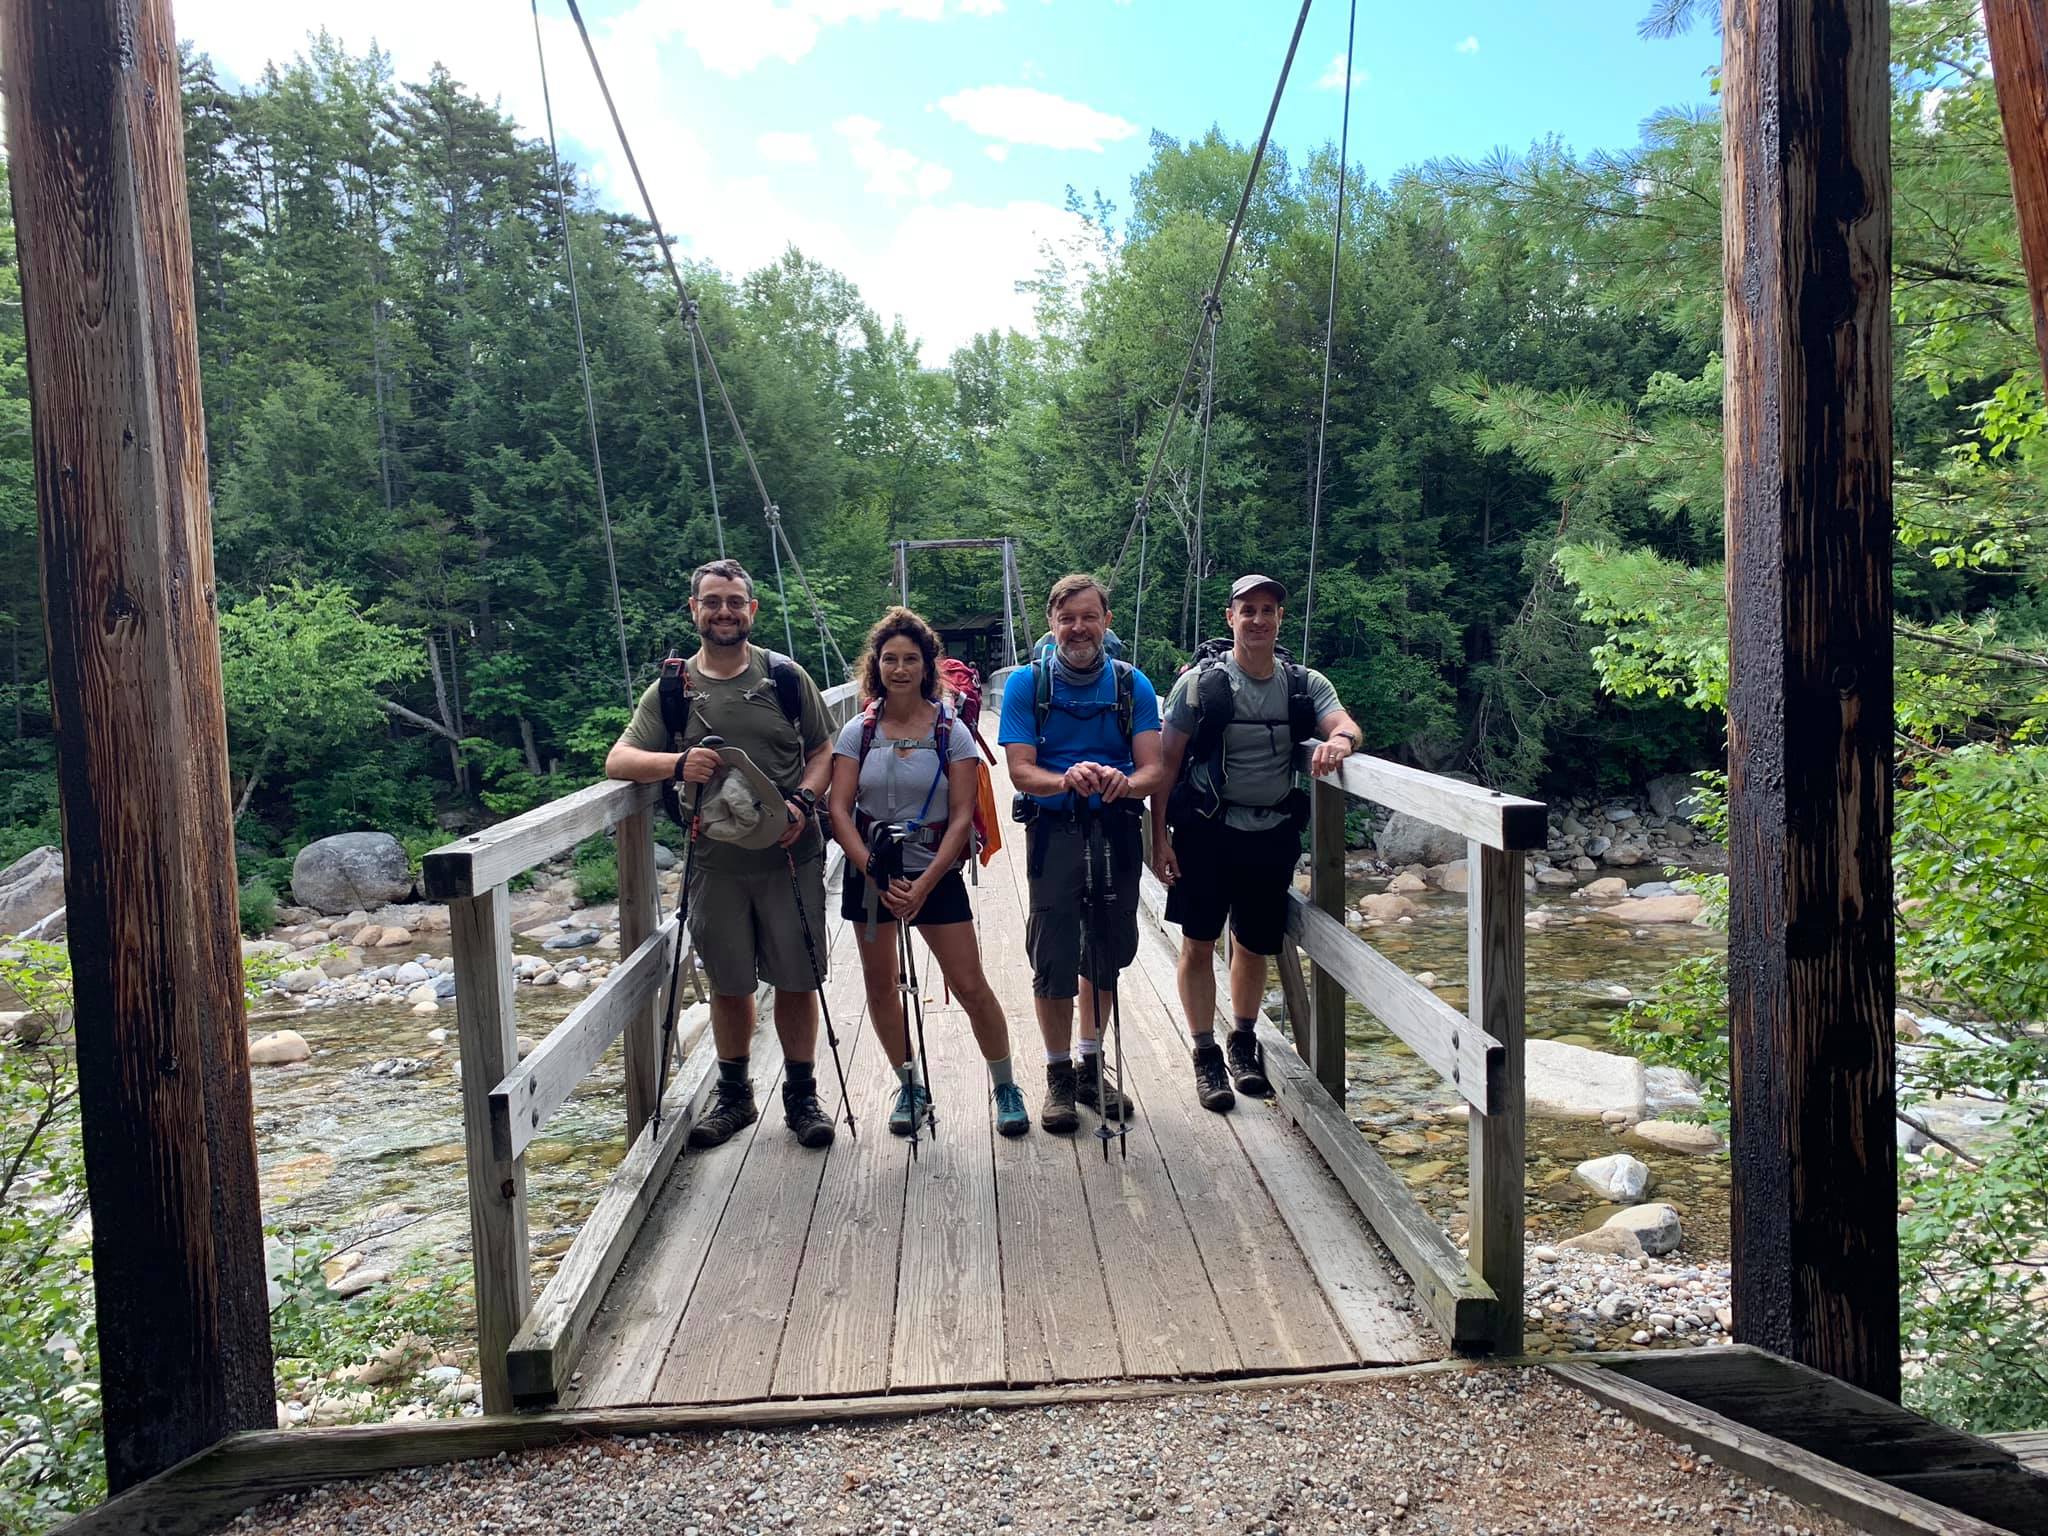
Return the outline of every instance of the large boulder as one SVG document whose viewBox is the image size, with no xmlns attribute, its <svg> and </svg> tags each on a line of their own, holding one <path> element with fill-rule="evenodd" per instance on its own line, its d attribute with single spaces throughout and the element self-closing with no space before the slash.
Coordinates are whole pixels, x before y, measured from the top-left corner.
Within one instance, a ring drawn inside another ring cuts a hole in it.
<svg viewBox="0 0 2048 1536">
<path fill-rule="evenodd" d="M 1359 908 L 1368 917 L 1384 922 L 1395 922 L 1405 917 L 1412 918 L 1422 910 L 1406 896 L 1389 893 L 1379 893 L 1361 898 Z M 551 948 L 554 941 L 548 941 Z"/>
<path fill-rule="evenodd" d="M 1633 1236 L 1647 1255 L 1657 1257 L 1674 1251 L 1682 1244 L 1683 1230 L 1678 1212 L 1668 1204 L 1654 1203 L 1633 1206 L 1612 1215 L 1603 1224 L 1604 1228 L 1625 1231 Z"/>
<path fill-rule="evenodd" d="M 1703 808 L 1701 794 L 1702 786 L 1698 776 L 1690 774 L 1674 774 L 1652 779 L 1646 787 L 1648 798 L 1655 813 L 1668 820 L 1694 821 Z"/>
<path fill-rule="evenodd" d="M 1427 866 L 1441 865 L 1463 858 L 1467 851 L 1465 837 L 1406 813 L 1396 812 L 1375 839 L 1375 849 L 1384 860 L 1395 865 L 1420 864 Z"/>
<path fill-rule="evenodd" d="M 304 847 L 294 861 L 291 883 L 294 900 L 330 916 L 408 899 L 413 884 L 406 852 L 396 838 L 383 832 L 352 832 L 326 837 Z"/>
<path fill-rule="evenodd" d="M 1639 1061 L 1557 1041 L 1530 1039 L 1525 1044 L 1525 1085 L 1527 1114 L 1550 1118 L 1598 1120 L 1609 1111 L 1618 1111 L 1630 1121 L 1644 1117 L 1646 1099 L 1643 1069 Z"/>
<path fill-rule="evenodd" d="M 1640 1200 L 1650 1185 L 1650 1169 L 1639 1160 L 1625 1153 L 1617 1153 L 1579 1163 L 1574 1171 L 1574 1178 L 1604 1199 L 1632 1204 Z"/>
<path fill-rule="evenodd" d="M 47 917 L 65 904 L 62 855 L 54 846 L 45 845 L 32 850 L 0 872 L 0 936 L 13 935 Z"/>
<path fill-rule="evenodd" d="M 1674 895 L 1628 900 L 1614 906 L 1598 909 L 1595 915 L 1627 925 L 1693 923 L 1701 914 L 1704 905 L 1700 895 L 1689 892 L 1682 892 Z"/>
</svg>

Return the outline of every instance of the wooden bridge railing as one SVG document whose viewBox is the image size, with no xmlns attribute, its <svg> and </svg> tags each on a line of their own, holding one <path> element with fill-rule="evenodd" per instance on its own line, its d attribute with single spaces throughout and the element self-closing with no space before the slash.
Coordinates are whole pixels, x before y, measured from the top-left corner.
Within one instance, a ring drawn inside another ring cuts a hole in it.
<svg viewBox="0 0 2048 1536">
<path fill-rule="evenodd" d="M 1360 754 L 1312 783 L 1311 893 L 1292 892 L 1287 939 L 1279 969 L 1292 1031 L 1313 1076 L 1282 1073 L 1274 1086 L 1417 1284 L 1418 1295 L 1456 1346 L 1518 1353 L 1522 1336 L 1524 1140 L 1524 851 L 1545 846 L 1548 814 L 1545 805 Z M 1345 926 L 1344 818 L 1350 797 L 1368 800 L 1466 837 L 1468 1006 L 1460 1013 Z M 1457 1091 L 1469 1107 L 1469 1261 L 1461 1258 L 1405 1185 L 1360 1137 L 1345 1111 L 1345 998 L 1354 998 Z M 1310 979 L 1301 980 L 1300 954 L 1310 959 Z"/>
<path fill-rule="evenodd" d="M 671 1077 L 658 1140 L 652 1133 L 661 1046 L 660 1002 L 675 960 L 676 919 L 657 921 L 659 904 L 653 833 L 658 787 L 605 781 L 435 850 L 422 860 L 426 892 L 450 906 L 481 1380 L 487 1413 L 556 1396 L 606 1288 L 623 1260 L 714 1079 L 709 1034 Z M 621 962 L 522 1062 L 518 1059 L 508 881 L 612 827 L 616 828 Z M 524 1157 L 542 1127 L 623 1034 L 627 1153 L 540 1298 L 532 1297 Z M 824 692 L 828 715 L 836 729 L 858 708 L 857 690 L 849 683 Z"/>
</svg>

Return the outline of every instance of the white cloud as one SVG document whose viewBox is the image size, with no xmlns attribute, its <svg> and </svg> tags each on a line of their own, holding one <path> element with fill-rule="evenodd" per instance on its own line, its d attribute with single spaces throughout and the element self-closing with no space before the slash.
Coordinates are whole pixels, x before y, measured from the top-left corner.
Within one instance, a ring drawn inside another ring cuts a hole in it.
<svg viewBox="0 0 2048 1536">
<path fill-rule="evenodd" d="M 986 16 L 1000 13 L 1005 9 L 1004 0 L 960 0 L 960 8 L 963 14 L 978 16 Z"/>
<path fill-rule="evenodd" d="M 760 134 L 756 141 L 756 149 L 762 159 L 775 163 L 792 164 L 814 163 L 820 158 L 815 144 L 810 133 L 795 131 L 771 131 Z"/>
<path fill-rule="evenodd" d="M 1341 52 L 1334 56 L 1317 83 L 1319 90 L 1340 90 L 1346 85 L 1349 54 Z M 1351 85 L 1363 84 L 1370 79 L 1368 72 L 1361 68 L 1348 71 Z"/>
<path fill-rule="evenodd" d="M 1479 40 L 1473 35 L 1468 35 L 1456 45 L 1456 51 L 1462 54 L 1473 54 L 1478 52 L 1480 48 Z"/>
<path fill-rule="evenodd" d="M 1010 146 L 1002 143 L 992 143 L 985 146 L 983 152 L 991 160 L 998 163 L 1006 162 L 1010 153 Z"/>
<path fill-rule="evenodd" d="M 947 167 L 921 160 L 908 150 L 887 145 L 881 139 L 881 125 L 869 117 L 853 115 L 837 120 L 832 127 L 846 141 L 855 164 L 866 174 L 865 189 L 893 203 L 909 195 L 927 201 L 947 189 L 954 175 Z"/>
<path fill-rule="evenodd" d="M 1044 202 L 1018 201 L 995 207 L 968 205 L 923 205 L 911 210 L 895 231 L 875 268 L 873 280 L 862 284 L 863 295 L 885 318 L 899 313 L 923 344 L 922 357 L 928 366 L 938 366 L 979 332 L 1014 328 L 1027 333 L 1034 331 L 1034 295 L 1016 293 L 1015 284 L 1037 272 L 1042 248 L 1049 243 L 1063 248 L 1088 241 L 1090 231 L 1079 217 Z M 973 252 L 973 260 L 960 260 L 960 252 Z"/>
<path fill-rule="evenodd" d="M 937 105 L 948 117 L 982 136 L 1011 144 L 1035 145 L 1054 149 L 1102 152 L 1106 143 L 1124 140 L 1139 132 L 1136 124 L 1080 103 L 1028 87 L 986 86 L 962 91 L 941 99 Z"/>
</svg>

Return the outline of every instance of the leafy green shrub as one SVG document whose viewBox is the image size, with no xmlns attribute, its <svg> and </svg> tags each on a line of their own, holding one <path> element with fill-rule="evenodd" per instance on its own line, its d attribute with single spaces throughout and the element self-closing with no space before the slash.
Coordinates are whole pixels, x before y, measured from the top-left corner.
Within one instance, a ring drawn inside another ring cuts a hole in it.
<svg viewBox="0 0 2048 1536">
<path fill-rule="evenodd" d="M 609 838 L 599 835 L 577 846 L 574 858 L 574 871 L 579 897 L 589 905 L 615 900 L 619 892 L 616 848 Z"/>
<path fill-rule="evenodd" d="M 238 894 L 241 932 L 247 937 L 257 938 L 268 932 L 276 923 L 278 900 L 276 889 L 266 880 L 260 877 L 244 883 Z"/>
</svg>

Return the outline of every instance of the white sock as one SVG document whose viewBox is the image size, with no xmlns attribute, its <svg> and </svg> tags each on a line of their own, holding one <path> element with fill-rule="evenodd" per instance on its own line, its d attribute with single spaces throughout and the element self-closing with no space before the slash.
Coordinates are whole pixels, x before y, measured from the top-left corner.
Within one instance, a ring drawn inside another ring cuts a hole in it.
<svg viewBox="0 0 2048 1536">
<path fill-rule="evenodd" d="M 1060 1051 L 1056 1052 L 1048 1049 L 1044 1052 L 1047 1065 L 1071 1062 L 1072 1057 L 1071 1051 Z"/>
<path fill-rule="evenodd" d="M 1099 1054 L 1101 1047 L 1099 1040 L 1083 1038 L 1077 1042 L 1078 1053 L 1085 1058 Z"/>
</svg>

